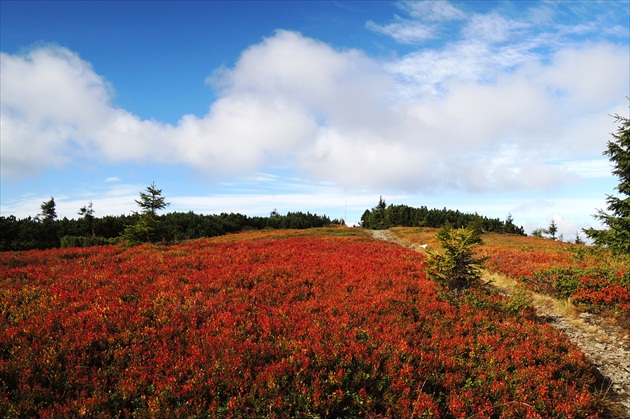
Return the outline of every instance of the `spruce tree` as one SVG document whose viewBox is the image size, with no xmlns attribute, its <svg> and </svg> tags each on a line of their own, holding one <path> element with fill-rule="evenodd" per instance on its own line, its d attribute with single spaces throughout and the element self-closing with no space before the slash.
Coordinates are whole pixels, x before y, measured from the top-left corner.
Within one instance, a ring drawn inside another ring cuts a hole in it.
<svg viewBox="0 0 630 419">
<path fill-rule="evenodd" d="M 475 249 L 481 242 L 480 232 L 472 228 L 465 228 L 453 229 L 448 223 L 437 233 L 437 237 L 444 249 L 443 253 L 437 253 L 429 252 L 429 257 L 427 263 L 427 271 L 428 277 L 458 292 L 473 285 L 480 278 L 482 273 L 481 266 L 485 259 L 475 255 Z"/>
<path fill-rule="evenodd" d="M 594 217 L 600 221 L 606 228 L 601 230 L 591 228 L 583 231 L 598 245 L 608 247 L 615 253 L 630 254 L 630 119 L 615 114 L 615 119 L 619 126 L 617 132 L 611 134 L 614 140 L 609 140 L 607 149 L 603 154 L 608 156 L 613 168 L 612 173 L 619 178 L 619 185 L 615 188 L 621 196 L 607 195 L 608 212 L 600 209 Z"/>
<path fill-rule="evenodd" d="M 155 217 L 157 211 L 163 209 L 170 204 L 165 202 L 165 198 L 161 195 L 163 190 L 157 188 L 154 182 L 146 188 L 146 192 L 140 192 L 140 200 L 134 200 L 141 209 L 142 214 L 149 215 Z"/>
<path fill-rule="evenodd" d="M 87 229 L 89 233 L 94 237 L 95 236 L 94 225 L 94 213 L 93 204 L 90 200 L 89 204 L 84 206 L 79 209 L 78 214 L 82 216 L 85 220 L 87 225 Z"/>
<path fill-rule="evenodd" d="M 151 242 L 160 237 L 159 222 L 157 215 L 157 211 L 163 209 L 170 204 L 165 202 L 165 198 L 162 195 L 162 190 L 157 188 L 154 182 L 146 188 L 146 192 L 140 192 L 140 200 L 134 200 L 141 209 L 141 213 L 136 223 L 131 225 L 127 226 L 122 234 L 122 239 L 133 245 L 145 242 Z"/>
<path fill-rule="evenodd" d="M 548 228 L 545 231 L 546 235 L 547 233 L 551 239 L 555 241 L 556 240 L 557 240 L 556 234 L 558 231 L 558 227 L 554 220 L 552 219 L 550 224 Z"/>
<path fill-rule="evenodd" d="M 41 206 L 40 205 L 41 211 L 40 215 L 45 222 L 50 222 L 54 221 L 57 217 L 56 210 L 56 205 L 53 196 L 49 201 L 43 202 Z"/>
</svg>

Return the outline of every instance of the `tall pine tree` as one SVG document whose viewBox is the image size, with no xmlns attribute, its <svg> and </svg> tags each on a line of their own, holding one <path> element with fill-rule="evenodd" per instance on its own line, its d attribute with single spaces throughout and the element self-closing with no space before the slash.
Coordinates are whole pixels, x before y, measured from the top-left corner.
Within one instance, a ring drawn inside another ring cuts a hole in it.
<svg viewBox="0 0 630 419">
<path fill-rule="evenodd" d="M 155 217 L 157 211 L 163 209 L 170 204 L 165 202 L 165 198 L 161 195 L 163 190 L 157 188 L 154 181 L 146 188 L 146 192 L 140 192 L 140 200 L 134 200 L 137 204 L 142 210 L 142 214 L 152 216 L 150 217 Z"/>
<path fill-rule="evenodd" d="M 630 119 L 615 114 L 615 121 L 620 124 L 616 133 L 612 133 L 613 140 L 609 140 L 607 149 L 603 154 L 608 156 L 613 168 L 612 173 L 619 178 L 619 184 L 615 189 L 619 192 L 620 196 L 607 195 L 608 212 L 600 209 L 594 217 L 608 228 L 600 230 L 591 228 L 583 230 L 597 245 L 606 246 L 616 253 L 630 254 Z"/>
</svg>

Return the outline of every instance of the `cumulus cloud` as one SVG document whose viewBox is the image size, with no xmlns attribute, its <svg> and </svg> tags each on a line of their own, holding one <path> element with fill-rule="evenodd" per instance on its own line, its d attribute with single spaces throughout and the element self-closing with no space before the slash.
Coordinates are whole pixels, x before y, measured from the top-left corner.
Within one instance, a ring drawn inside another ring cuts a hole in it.
<svg viewBox="0 0 630 419">
<path fill-rule="evenodd" d="M 492 14 L 469 17 L 462 38 L 435 49 L 425 49 L 383 62 L 357 50 L 341 50 L 291 31 L 280 31 L 245 50 L 232 68 L 218 69 L 209 79 L 218 96 L 205 116 L 185 115 L 174 125 L 143 119 L 112 104 L 112 88 L 89 64 L 66 48 L 42 47 L 23 55 L 2 54 L 2 176 L 20 175 L 49 166 L 60 166 L 78 159 L 103 159 L 114 162 L 132 161 L 183 164 L 209 174 L 240 177 L 280 168 L 318 182 L 330 182 L 348 189 L 409 192 L 451 190 L 479 192 L 546 188 L 572 181 L 580 170 L 572 170 L 569 161 L 580 162 L 590 178 L 601 174 L 601 166 L 593 156 L 601 154 L 611 128 L 608 113 L 622 112 L 628 85 L 627 48 L 603 42 L 586 45 L 570 44 L 543 58 L 536 51 L 542 41 L 514 42 L 530 27 L 525 23 Z M 412 17 L 433 23 L 466 18 L 462 11 L 445 2 L 402 3 Z M 488 28 L 499 22 L 501 30 L 493 33 Z"/>
<path fill-rule="evenodd" d="M 95 73 L 91 65 L 69 50 L 58 46 L 36 48 L 25 55 L 11 55 L 3 53 L 0 58 L 1 74 L 1 118 L 2 178 L 36 172 L 47 166 L 60 167 L 76 159 L 86 159 L 104 157 L 114 160 L 158 157 L 160 152 L 155 152 L 148 146 L 153 135 L 163 137 L 164 126 L 152 121 L 143 121 L 128 112 L 111 106 L 112 91 L 105 79 Z"/>
<path fill-rule="evenodd" d="M 69 160 L 68 152 L 73 140 L 84 126 L 96 123 L 103 119 L 103 111 L 107 111 L 108 90 L 105 81 L 95 74 L 89 65 L 66 49 L 53 47 L 36 49 L 25 56 L 13 56 L 3 53 L 0 58 L 2 88 L 0 92 L 1 106 L 2 176 L 11 175 L 36 170 L 45 165 L 60 166 Z"/>
</svg>

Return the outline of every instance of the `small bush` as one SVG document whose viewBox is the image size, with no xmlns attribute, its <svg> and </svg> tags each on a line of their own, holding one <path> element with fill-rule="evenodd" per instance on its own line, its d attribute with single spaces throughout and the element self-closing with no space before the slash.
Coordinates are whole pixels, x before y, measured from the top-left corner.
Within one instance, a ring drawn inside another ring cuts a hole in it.
<svg viewBox="0 0 630 419">
<path fill-rule="evenodd" d="M 476 257 L 474 253 L 474 248 L 480 244 L 481 240 L 477 231 L 470 228 L 466 228 L 452 229 L 448 224 L 438 232 L 437 237 L 445 252 L 440 254 L 430 252 L 427 264 L 427 273 L 430 278 L 454 290 L 459 291 L 468 288 L 476 282 L 481 276 L 481 265 L 485 259 Z"/>
<path fill-rule="evenodd" d="M 507 311 L 513 314 L 519 314 L 523 315 L 526 310 L 530 309 L 533 302 L 533 300 L 531 296 L 525 287 L 519 284 L 515 289 L 506 305 Z"/>
</svg>

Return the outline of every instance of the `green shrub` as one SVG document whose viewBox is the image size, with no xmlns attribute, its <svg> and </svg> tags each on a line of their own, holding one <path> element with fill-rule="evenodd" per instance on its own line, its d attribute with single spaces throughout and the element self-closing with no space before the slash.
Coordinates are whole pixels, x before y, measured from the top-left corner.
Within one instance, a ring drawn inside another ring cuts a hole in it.
<svg viewBox="0 0 630 419">
<path fill-rule="evenodd" d="M 476 257 L 473 249 L 481 243 L 478 231 L 470 228 L 462 228 L 454 229 L 448 224 L 438 232 L 437 237 L 441 244 L 444 251 L 443 253 L 435 253 L 429 252 L 429 258 L 427 262 L 427 275 L 432 279 L 454 290 L 459 291 L 467 288 L 474 284 L 481 276 L 481 265 L 485 259 Z"/>
<path fill-rule="evenodd" d="M 61 247 L 63 248 L 84 247 L 88 247 L 102 245 L 113 244 L 112 240 L 101 237 L 75 236 L 68 236 L 61 237 Z"/>
<path fill-rule="evenodd" d="M 568 267 L 555 267 L 544 269 L 536 273 L 537 279 L 553 288 L 553 292 L 556 297 L 566 299 L 570 297 L 580 289 L 594 287 L 594 284 L 587 285 L 582 278 L 603 278 L 605 281 L 601 284 L 617 284 L 622 286 L 626 286 L 630 285 L 630 280 L 627 275 L 619 275 L 618 269 L 603 267 L 597 267 L 591 266 L 587 267 L 573 266 Z"/>
<path fill-rule="evenodd" d="M 506 304 L 506 310 L 511 313 L 516 315 L 518 314 L 522 315 L 524 311 L 530 308 L 533 302 L 533 300 L 530 294 L 524 286 L 518 285 L 514 290 L 509 300 Z"/>
</svg>

